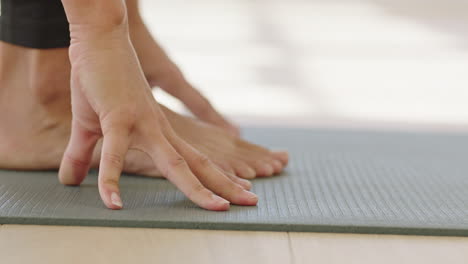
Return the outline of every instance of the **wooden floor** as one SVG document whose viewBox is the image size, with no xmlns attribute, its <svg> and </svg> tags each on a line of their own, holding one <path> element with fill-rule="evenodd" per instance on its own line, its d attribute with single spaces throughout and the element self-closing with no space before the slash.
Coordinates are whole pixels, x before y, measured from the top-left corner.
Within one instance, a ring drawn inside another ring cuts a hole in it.
<svg viewBox="0 0 468 264">
<path fill-rule="evenodd" d="M 292 263 L 319 263 L 323 264 L 342 263 L 355 263 L 359 264 L 374 263 L 412 263 L 422 263 L 426 264 L 437 263 L 468 263 L 468 238 L 446 237 L 428 237 L 381 235 L 337 234 L 268 232 L 214 231 L 190 230 L 111 228 L 46 226 L 33 226 L 3 225 L 0 229 L 0 263 L 14 264 L 19 263 L 34 263 L 38 264 L 109 263 L 113 264 L 128 263 L 186 263 L 199 264 L 222 263 L 226 264 L 271 263 L 285 264 Z"/>
</svg>

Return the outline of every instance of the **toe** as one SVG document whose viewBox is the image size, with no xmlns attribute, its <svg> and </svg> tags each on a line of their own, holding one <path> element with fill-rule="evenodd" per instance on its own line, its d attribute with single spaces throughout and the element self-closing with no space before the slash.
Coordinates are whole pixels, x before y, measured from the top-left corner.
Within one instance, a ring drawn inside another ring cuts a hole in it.
<svg viewBox="0 0 468 264">
<path fill-rule="evenodd" d="M 288 164 L 289 160 L 289 156 L 288 152 L 284 151 L 272 151 L 271 153 L 274 159 L 275 159 L 279 161 L 285 166 Z"/>
<path fill-rule="evenodd" d="M 230 165 L 226 163 L 221 163 L 215 162 L 219 167 L 220 168 L 227 174 L 237 175 L 236 174 L 236 173 L 233 167 Z"/>
<path fill-rule="evenodd" d="M 272 176 L 275 170 L 274 169 L 272 165 L 267 162 L 263 161 L 257 161 L 255 164 L 255 169 L 258 177 L 265 177 Z"/>
<path fill-rule="evenodd" d="M 251 179 L 255 178 L 257 174 L 255 170 L 250 166 L 246 163 L 242 162 L 238 162 L 233 166 L 236 175 L 241 178 L 247 179 Z"/>
<path fill-rule="evenodd" d="M 273 168 L 274 170 L 274 174 L 277 174 L 281 173 L 284 167 L 284 166 L 281 161 L 276 160 L 272 160 L 271 159 L 270 164 Z"/>
</svg>

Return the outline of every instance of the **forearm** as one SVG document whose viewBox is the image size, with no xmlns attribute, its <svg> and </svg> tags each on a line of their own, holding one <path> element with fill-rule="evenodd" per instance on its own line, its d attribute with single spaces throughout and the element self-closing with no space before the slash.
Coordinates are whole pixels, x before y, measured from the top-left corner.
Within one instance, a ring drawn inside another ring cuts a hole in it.
<svg viewBox="0 0 468 264">
<path fill-rule="evenodd" d="M 185 81 L 178 67 L 170 58 L 162 47 L 157 42 L 153 37 L 146 26 L 139 10 L 139 0 L 126 0 L 126 2 L 128 13 L 128 21 L 131 41 L 136 51 L 146 77 L 151 86 L 176 85 L 169 82 L 180 82 Z"/>
<path fill-rule="evenodd" d="M 143 24 L 143 20 L 139 11 L 139 8 L 140 4 L 139 0 L 125 0 L 127 8 L 128 17 L 128 21 L 130 26 L 135 25 Z"/>
<path fill-rule="evenodd" d="M 182 101 L 197 117 L 206 122 L 225 128 L 234 135 L 239 135 L 239 131 L 237 127 L 232 125 L 219 114 L 205 97 L 187 81 L 179 68 L 169 57 L 160 45 L 153 38 L 145 24 L 139 11 L 139 0 L 126 0 L 131 40 L 136 51 L 145 76 L 150 86 L 154 87 L 157 86 Z"/>
</svg>

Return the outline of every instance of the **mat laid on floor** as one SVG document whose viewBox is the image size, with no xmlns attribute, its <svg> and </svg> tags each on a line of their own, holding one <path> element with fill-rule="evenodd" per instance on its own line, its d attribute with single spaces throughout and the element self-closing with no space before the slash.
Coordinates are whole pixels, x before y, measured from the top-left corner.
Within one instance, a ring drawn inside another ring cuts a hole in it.
<svg viewBox="0 0 468 264">
<path fill-rule="evenodd" d="M 257 207 L 245 207 L 233 206 L 229 212 L 212 212 L 201 209 L 194 205 L 166 180 L 124 175 L 121 180 L 122 197 L 125 203 L 125 209 L 120 211 L 109 210 L 104 207 L 98 195 L 96 174 L 92 173 L 81 187 L 64 187 L 57 182 L 56 172 L 22 172 L 0 171 L 0 224 L 17 224 L 105 226 L 206 229 L 295 231 L 377 233 L 468 236 L 468 135 L 458 134 L 447 134 L 353 131 L 274 129 L 256 129 L 245 130 L 246 137 L 252 141 L 272 147 L 291 150 L 291 162 L 285 174 L 271 178 L 255 180 L 253 191 L 259 195 L 260 201 Z"/>
</svg>

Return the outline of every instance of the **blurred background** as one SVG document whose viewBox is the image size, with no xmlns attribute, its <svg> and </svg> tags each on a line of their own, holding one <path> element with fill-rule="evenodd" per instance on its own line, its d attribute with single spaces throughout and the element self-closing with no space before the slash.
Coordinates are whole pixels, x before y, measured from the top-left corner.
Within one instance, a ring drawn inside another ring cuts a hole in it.
<svg viewBox="0 0 468 264">
<path fill-rule="evenodd" d="M 391 126 L 412 125 L 426 127 L 468 128 L 468 1 L 464 0 L 321 0 L 211 0 L 181 1 L 143 0 L 143 12 L 147 23 L 155 36 L 185 73 L 188 79 L 206 95 L 219 110 L 241 124 L 302 126 L 320 124 Z M 178 111 L 186 111 L 177 101 L 157 90 L 156 95 L 160 101 Z"/>
</svg>

